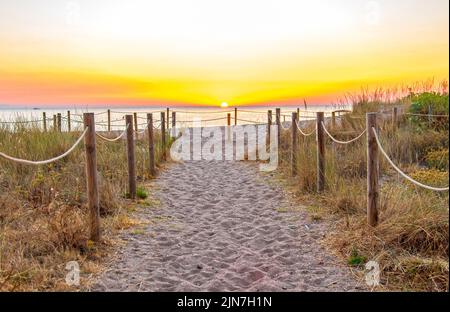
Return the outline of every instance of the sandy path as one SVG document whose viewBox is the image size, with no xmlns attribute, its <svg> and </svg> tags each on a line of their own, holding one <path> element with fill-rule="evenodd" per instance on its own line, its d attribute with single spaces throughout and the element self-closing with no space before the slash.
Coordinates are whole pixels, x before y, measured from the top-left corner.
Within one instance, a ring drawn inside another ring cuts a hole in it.
<svg viewBox="0 0 450 312">
<path fill-rule="evenodd" d="M 194 161 L 173 164 L 154 182 L 155 196 L 162 202 L 158 207 L 143 210 L 142 217 L 161 221 L 147 226 L 143 233 L 135 234 L 129 233 L 124 236 L 128 243 L 108 270 L 100 278 L 92 290 L 99 291 L 344 291 L 361 289 L 345 267 L 337 265 L 335 259 L 322 248 L 319 242 L 325 230 L 324 224 L 312 223 L 304 212 L 290 210 L 290 205 L 279 190 L 258 172 L 256 164 L 243 162 L 221 162 Z"/>
</svg>

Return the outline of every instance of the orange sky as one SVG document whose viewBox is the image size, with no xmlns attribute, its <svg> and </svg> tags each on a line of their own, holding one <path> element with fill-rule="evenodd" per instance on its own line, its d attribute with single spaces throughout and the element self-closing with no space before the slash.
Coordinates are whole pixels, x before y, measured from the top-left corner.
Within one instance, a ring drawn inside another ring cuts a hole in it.
<svg viewBox="0 0 450 312">
<path fill-rule="evenodd" d="M 375 1 L 354 0 L 316 1 L 285 0 L 211 1 L 201 0 L 129 1 L 99 0 L 95 1 L 19 0 L 0 4 L 0 105 L 160 105 L 220 105 L 223 101 L 233 105 L 243 105 L 277 103 L 302 103 L 305 97 L 309 103 L 330 103 L 345 93 L 358 91 L 362 86 L 393 86 L 431 78 L 448 79 L 449 60 L 448 23 L 448 0 L 421 1 L 417 0 Z"/>
</svg>

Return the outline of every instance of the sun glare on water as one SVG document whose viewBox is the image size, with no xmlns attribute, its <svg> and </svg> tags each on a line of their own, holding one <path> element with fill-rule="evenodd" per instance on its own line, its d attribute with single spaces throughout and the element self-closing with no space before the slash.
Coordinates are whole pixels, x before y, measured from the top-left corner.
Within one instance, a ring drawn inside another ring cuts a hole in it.
<svg viewBox="0 0 450 312">
<path fill-rule="evenodd" d="M 224 108 L 228 107 L 228 103 L 224 102 L 222 102 L 220 106 L 223 108 Z"/>
</svg>

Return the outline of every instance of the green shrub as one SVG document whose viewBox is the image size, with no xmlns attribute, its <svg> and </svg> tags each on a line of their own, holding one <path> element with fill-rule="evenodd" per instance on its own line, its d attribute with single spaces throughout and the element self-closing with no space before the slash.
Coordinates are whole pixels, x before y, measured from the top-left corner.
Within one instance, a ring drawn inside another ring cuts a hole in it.
<svg viewBox="0 0 450 312">
<path fill-rule="evenodd" d="M 361 266 L 366 262 L 367 258 L 364 256 L 359 254 L 357 250 L 355 249 L 353 249 L 348 259 L 348 265 L 356 267 Z"/>
<path fill-rule="evenodd" d="M 441 94 L 434 92 L 426 92 L 419 94 L 414 94 L 411 98 L 411 104 L 409 112 L 415 114 L 449 115 L 449 94 Z M 429 119 L 427 116 L 411 116 L 411 121 L 423 127 L 439 129 L 448 129 L 448 117 L 433 117 Z"/>
<path fill-rule="evenodd" d="M 442 150 L 437 150 L 431 151 L 426 155 L 425 160 L 428 167 L 443 170 L 447 170 L 448 172 L 449 164 L 449 150 L 447 149 L 440 149 Z"/>
<path fill-rule="evenodd" d="M 138 187 L 136 191 L 136 196 L 140 199 L 146 199 L 148 196 L 147 191 L 143 188 L 142 187 Z"/>
</svg>

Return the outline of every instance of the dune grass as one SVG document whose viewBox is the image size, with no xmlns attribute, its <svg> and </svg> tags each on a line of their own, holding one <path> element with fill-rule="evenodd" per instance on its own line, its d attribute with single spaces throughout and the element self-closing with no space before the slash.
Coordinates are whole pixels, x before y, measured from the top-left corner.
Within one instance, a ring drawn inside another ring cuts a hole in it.
<svg viewBox="0 0 450 312">
<path fill-rule="evenodd" d="M 99 244 L 88 240 L 87 206 L 85 172 L 84 144 L 82 143 L 67 157 L 54 163 L 40 166 L 29 166 L 19 164 L 0 158 L 0 291 L 72 290 L 65 282 L 65 276 L 68 272 L 65 268 L 66 263 L 74 260 L 79 262 L 81 271 L 81 285 L 83 286 L 92 274 L 98 271 L 101 266 L 101 260 L 118 241 L 114 238 L 117 231 L 134 225 L 137 221 L 131 218 L 129 212 L 133 210 L 136 203 L 126 199 L 127 177 L 126 142 L 121 140 L 114 143 L 105 142 L 97 138 L 97 153 L 102 240 Z M 18 124 L 14 128 L 0 127 L 0 151 L 16 157 L 34 160 L 44 160 L 65 152 L 79 136 L 82 132 L 61 133 L 54 131 L 42 132 L 36 125 Z M 148 173 L 148 153 L 147 140 L 144 136 L 136 141 L 136 169 L 138 186 L 151 177 Z M 160 167 L 162 150 L 160 143 L 160 133 L 156 130 L 155 135 L 156 164 Z M 147 193 L 143 188 L 139 187 L 141 195 Z"/>
<path fill-rule="evenodd" d="M 307 203 L 313 219 L 329 219 L 336 227 L 326 236 L 324 243 L 347 263 L 362 273 L 366 262 L 372 260 L 379 261 L 381 270 L 381 285 L 377 290 L 448 291 L 448 249 L 449 229 L 448 192 L 437 193 L 420 188 L 401 178 L 380 155 L 381 189 L 381 205 L 379 226 L 372 228 L 366 223 L 366 135 L 351 145 L 338 145 L 326 138 L 326 191 L 321 194 L 316 193 L 316 146 L 314 137 L 299 137 L 299 151 L 297 157 L 298 175 L 293 177 L 290 172 L 290 133 L 284 130 L 282 137 L 281 177 L 284 177 L 287 187 L 293 190 L 302 203 Z M 378 122 L 381 128 L 380 137 L 383 145 L 390 156 L 407 174 L 426 184 L 443 187 L 448 185 L 448 126 L 443 128 L 441 123 L 430 123 L 425 127 L 412 117 L 403 116 L 397 128 L 392 127 L 390 114 L 381 114 Z M 410 97 L 405 97 L 398 101 L 388 102 L 362 95 L 354 104 L 354 112 L 340 119 L 337 128 L 331 130 L 332 135 L 341 140 L 349 140 L 363 131 L 365 127 L 365 112 L 388 110 L 395 106 L 401 106 L 408 112 L 411 104 Z"/>
</svg>

